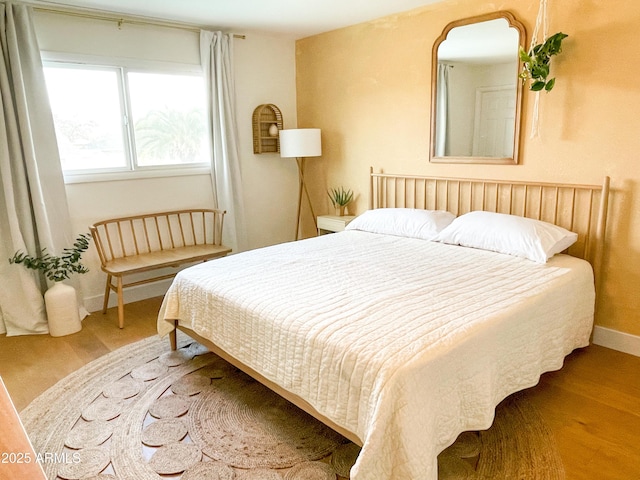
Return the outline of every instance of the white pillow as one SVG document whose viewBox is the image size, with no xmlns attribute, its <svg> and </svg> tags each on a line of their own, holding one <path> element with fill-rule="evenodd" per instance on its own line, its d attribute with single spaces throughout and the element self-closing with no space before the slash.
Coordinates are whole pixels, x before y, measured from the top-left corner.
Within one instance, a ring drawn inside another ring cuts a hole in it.
<svg viewBox="0 0 640 480">
<path fill-rule="evenodd" d="M 439 234 L 436 240 L 445 243 L 488 250 L 526 258 L 539 263 L 545 263 L 554 255 L 563 251 L 577 241 L 577 234 L 555 225 L 546 222 L 512 215 L 480 211 L 472 211 L 457 218 Z"/>
<path fill-rule="evenodd" d="M 433 240 L 439 232 L 453 221 L 455 217 L 452 213 L 445 211 L 402 208 L 381 208 L 366 211 L 354 219 L 346 226 L 345 230 L 359 230 L 374 233 L 384 234 L 428 240 Z"/>
</svg>

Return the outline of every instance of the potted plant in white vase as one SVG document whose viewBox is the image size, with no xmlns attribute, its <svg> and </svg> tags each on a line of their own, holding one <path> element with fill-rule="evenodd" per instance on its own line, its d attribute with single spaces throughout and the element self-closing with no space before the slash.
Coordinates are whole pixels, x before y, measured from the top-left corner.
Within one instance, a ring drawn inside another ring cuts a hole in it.
<svg viewBox="0 0 640 480">
<path fill-rule="evenodd" d="M 327 193 L 333 205 L 336 210 L 336 214 L 340 216 L 344 216 L 347 205 L 352 202 L 353 198 L 353 191 L 350 189 L 346 189 L 342 186 L 338 188 L 330 188 Z"/>
<path fill-rule="evenodd" d="M 45 291 L 44 298 L 50 335 L 56 337 L 72 334 L 81 330 L 81 325 L 77 297 L 75 288 L 63 282 L 74 273 L 85 274 L 89 270 L 80 262 L 82 254 L 88 249 L 90 237 L 88 234 L 81 234 L 76 240 L 72 248 L 65 248 L 60 256 L 49 255 L 43 248 L 40 256 L 32 256 L 19 251 L 15 253 L 13 257 L 9 259 L 9 263 L 21 264 L 30 269 L 42 272 L 53 285 Z"/>
</svg>

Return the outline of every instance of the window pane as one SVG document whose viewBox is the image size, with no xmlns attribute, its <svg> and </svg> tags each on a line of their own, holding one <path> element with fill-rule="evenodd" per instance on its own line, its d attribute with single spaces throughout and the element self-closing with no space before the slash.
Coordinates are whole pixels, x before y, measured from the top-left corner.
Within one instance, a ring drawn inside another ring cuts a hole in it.
<svg viewBox="0 0 640 480">
<path fill-rule="evenodd" d="M 204 80 L 198 76 L 129 72 L 128 80 L 137 158 L 137 164 L 141 166 L 200 163 L 209 162 L 209 146 L 206 135 L 205 97 Z"/>
<path fill-rule="evenodd" d="M 46 66 L 45 71 L 47 87 L 52 109 L 63 171 L 123 168 L 127 166 L 127 160 L 123 132 L 123 117 L 120 106 L 120 96 L 118 86 L 118 71 L 112 70 L 54 67 Z"/>
</svg>

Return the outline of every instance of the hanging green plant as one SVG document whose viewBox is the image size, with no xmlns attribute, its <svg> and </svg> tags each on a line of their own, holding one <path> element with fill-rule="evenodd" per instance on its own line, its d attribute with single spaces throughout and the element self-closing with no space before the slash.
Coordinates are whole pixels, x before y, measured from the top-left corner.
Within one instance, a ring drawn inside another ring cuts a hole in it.
<svg viewBox="0 0 640 480">
<path fill-rule="evenodd" d="M 520 75 L 524 82 L 531 80 L 530 90 L 535 91 L 539 91 L 544 90 L 548 92 L 555 86 L 555 78 L 547 79 L 550 72 L 550 65 L 551 57 L 558 54 L 562 51 L 561 46 L 562 40 L 569 35 L 559 32 L 546 39 L 544 43 L 538 44 L 533 47 L 527 53 L 521 46 L 519 53 L 520 60 L 523 62 L 523 69 Z"/>
<path fill-rule="evenodd" d="M 90 238 L 89 234 L 80 234 L 71 248 L 65 248 L 60 256 L 53 256 L 46 252 L 46 249 L 42 249 L 42 255 L 36 257 L 20 252 L 16 252 L 13 257 L 9 259 L 9 263 L 14 264 L 23 264 L 26 268 L 43 272 L 50 281 L 59 282 L 69 278 L 72 273 L 77 273 L 81 274 L 89 272 L 87 267 L 80 262 L 82 254 L 88 249 Z"/>
</svg>

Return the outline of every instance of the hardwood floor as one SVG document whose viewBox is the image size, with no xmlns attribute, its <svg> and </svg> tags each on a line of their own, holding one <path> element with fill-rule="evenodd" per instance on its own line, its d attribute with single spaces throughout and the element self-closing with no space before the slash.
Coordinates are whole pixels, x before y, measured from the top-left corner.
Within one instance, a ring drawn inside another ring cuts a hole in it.
<svg viewBox="0 0 640 480">
<path fill-rule="evenodd" d="M 122 346 L 156 334 L 156 318 L 162 298 L 155 298 L 125 305 L 126 328 L 118 329 L 118 317 L 116 307 L 109 309 L 105 315 L 100 312 L 93 313 L 83 320 L 81 331 L 72 335 L 61 337 L 53 337 L 46 335 L 8 337 L 0 334 L 0 374 L 18 411 L 22 410 L 38 395 L 72 372 L 95 359 Z"/>
<path fill-rule="evenodd" d="M 538 385 L 525 391 L 527 396 L 539 409 L 553 433 L 565 467 L 567 480 L 640 480 L 640 371 L 640 358 L 594 345 L 568 355 L 562 370 L 545 374 Z M 0 374 L 19 412 L 38 395 L 73 371 L 94 359 L 127 344 L 156 334 L 155 320 L 161 301 L 160 297 L 130 304 L 125 307 L 126 325 L 122 331 L 117 326 L 117 311 L 111 308 L 107 314 L 93 313 L 83 321 L 83 331 L 70 336 L 55 338 L 46 335 L 15 337 L 0 336 Z"/>
<path fill-rule="evenodd" d="M 640 480 L 640 385 L 640 358 L 595 345 L 568 355 L 563 369 L 543 375 L 540 383 L 526 392 L 529 398 L 539 409 L 553 433 L 564 463 L 568 480 L 578 479 L 619 480 Z"/>
</svg>

